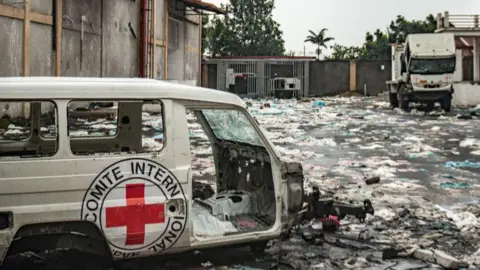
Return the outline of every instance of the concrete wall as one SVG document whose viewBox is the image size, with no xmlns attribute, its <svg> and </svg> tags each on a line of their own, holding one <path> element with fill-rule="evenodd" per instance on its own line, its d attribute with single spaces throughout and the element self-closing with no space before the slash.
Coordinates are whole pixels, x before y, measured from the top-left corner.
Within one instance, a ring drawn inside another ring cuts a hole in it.
<svg viewBox="0 0 480 270">
<path fill-rule="evenodd" d="M 368 95 L 375 95 L 385 91 L 386 87 L 385 82 L 391 79 L 391 61 L 383 61 L 361 60 L 356 61 L 342 60 L 327 60 L 325 61 L 309 61 L 306 70 L 306 74 L 300 77 L 305 79 L 305 85 L 304 89 L 306 96 L 318 96 L 335 95 L 349 91 L 355 91 L 364 94 L 364 86 L 366 85 Z M 206 62 L 203 71 L 209 74 L 203 75 L 204 79 L 202 86 L 222 90 L 225 82 L 225 76 L 226 62 L 220 62 L 214 63 Z M 286 75 L 292 71 L 285 68 L 271 68 L 268 73 L 282 72 Z M 262 76 L 257 67 L 256 74 L 257 78 Z M 294 77 L 302 72 L 294 71 Z M 257 88 L 266 88 L 263 86 L 257 84 Z"/>
<path fill-rule="evenodd" d="M 317 96 L 334 95 L 339 94 L 345 92 L 349 90 L 350 78 L 350 61 L 332 60 L 326 61 L 319 61 L 311 62 L 309 66 L 309 92 L 310 96 Z"/>
<path fill-rule="evenodd" d="M 385 82 L 391 80 L 391 61 L 389 60 L 381 61 L 383 60 L 356 60 L 356 91 L 360 93 L 365 94 L 365 89 L 367 95 L 376 95 L 386 90 L 386 86 Z"/>
<path fill-rule="evenodd" d="M 463 107 L 467 107 L 474 106 L 480 103 L 480 83 L 461 82 L 454 85 L 453 103 L 454 106 Z"/>
</svg>

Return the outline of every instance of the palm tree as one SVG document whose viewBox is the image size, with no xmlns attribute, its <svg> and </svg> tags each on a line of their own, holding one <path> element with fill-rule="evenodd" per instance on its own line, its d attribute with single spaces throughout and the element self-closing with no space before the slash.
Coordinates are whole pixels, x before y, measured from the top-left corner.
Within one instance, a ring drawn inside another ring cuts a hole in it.
<svg viewBox="0 0 480 270">
<path fill-rule="evenodd" d="M 327 37 L 326 38 L 325 33 L 328 29 L 324 28 L 317 33 L 313 32 L 315 31 L 309 30 L 309 34 L 305 40 L 304 42 L 309 42 L 315 45 L 317 45 L 316 54 L 317 54 L 317 58 L 320 59 L 320 54 L 321 56 L 322 51 L 321 47 L 328 48 L 326 44 L 329 42 L 334 40 L 334 38 L 332 37 Z"/>
</svg>

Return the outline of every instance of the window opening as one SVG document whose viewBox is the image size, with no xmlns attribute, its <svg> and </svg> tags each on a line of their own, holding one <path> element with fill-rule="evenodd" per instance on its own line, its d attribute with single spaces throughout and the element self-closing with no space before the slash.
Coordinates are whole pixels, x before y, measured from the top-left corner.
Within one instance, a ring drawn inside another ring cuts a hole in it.
<svg viewBox="0 0 480 270">
<path fill-rule="evenodd" d="M 76 155 L 88 155 L 105 153 L 116 154 L 124 152 L 133 153 L 142 153 L 157 152 L 162 150 L 165 142 L 164 134 L 163 107 L 161 101 L 149 100 L 119 101 L 111 101 L 83 100 L 81 101 L 73 101 L 68 104 L 68 129 L 71 151 Z"/>
<path fill-rule="evenodd" d="M 58 135 L 57 131 L 58 127 L 57 118 L 57 107 L 53 101 L 18 101 L 0 100 L 1 113 L 0 118 L 0 156 L 21 157 L 47 157 L 55 155 L 58 149 Z"/>
</svg>

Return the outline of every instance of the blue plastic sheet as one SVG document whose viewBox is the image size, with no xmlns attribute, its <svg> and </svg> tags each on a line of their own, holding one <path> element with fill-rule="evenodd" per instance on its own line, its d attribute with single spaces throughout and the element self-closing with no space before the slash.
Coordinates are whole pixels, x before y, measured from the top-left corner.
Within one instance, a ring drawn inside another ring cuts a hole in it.
<svg viewBox="0 0 480 270">
<path fill-rule="evenodd" d="M 451 161 L 445 162 L 445 165 L 443 166 L 450 168 L 480 168 L 480 162 L 474 162 L 467 160 L 465 161 L 461 161 L 457 162 L 455 161 Z"/>
<path fill-rule="evenodd" d="M 320 100 L 315 100 L 317 101 L 313 101 L 312 106 L 312 108 L 320 108 L 325 106 L 325 102 Z"/>
<path fill-rule="evenodd" d="M 446 189 L 467 189 L 472 188 L 472 185 L 468 183 L 449 182 L 448 182 L 445 182 L 440 184 L 440 187 Z"/>
</svg>

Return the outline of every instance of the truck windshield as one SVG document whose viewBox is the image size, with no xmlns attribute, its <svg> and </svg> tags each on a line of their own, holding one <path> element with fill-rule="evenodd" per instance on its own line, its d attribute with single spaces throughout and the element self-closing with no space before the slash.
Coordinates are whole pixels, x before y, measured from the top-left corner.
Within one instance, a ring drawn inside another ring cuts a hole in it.
<svg viewBox="0 0 480 270">
<path fill-rule="evenodd" d="M 455 71 L 455 67 L 456 61 L 455 57 L 450 58 L 440 59 L 420 59 L 412 58 L 410 63 L 409 72 L 412 74 L 441 74 L 452 73 Z"/>
<path fill-rule="evenodd" d="M 259 146 L 263 146 L 261 138 L 252 123 L 242 111 L 233 109 L 203 109 L 201 111 L 217 139 L 253 145 Z"/>
</svg>

